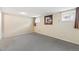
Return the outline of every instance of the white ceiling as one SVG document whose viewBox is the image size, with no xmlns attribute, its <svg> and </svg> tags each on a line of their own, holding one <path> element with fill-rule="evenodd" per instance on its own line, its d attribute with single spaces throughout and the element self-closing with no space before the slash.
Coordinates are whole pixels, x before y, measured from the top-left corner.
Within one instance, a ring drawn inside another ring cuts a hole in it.
<svg viewBox="0 0 79 59">
<path fill-rule="evenodd" d="M 27 14 L 25 16 L 33 17 L 38 16 L 51 14 L 59 12 L 68 10 L 76 8 L 74 7 L 3 7 L 2 10 L 3 12 L 8 13 L 19 15 L 20 15 L 20 12 L 25 12 Z"/>
</svg>

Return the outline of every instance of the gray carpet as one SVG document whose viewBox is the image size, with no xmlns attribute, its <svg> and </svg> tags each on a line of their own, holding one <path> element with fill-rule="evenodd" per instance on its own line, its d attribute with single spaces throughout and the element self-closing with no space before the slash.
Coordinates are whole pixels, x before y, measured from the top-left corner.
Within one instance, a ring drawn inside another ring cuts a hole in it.
<svg viewBox="0 0 79 59">
<path fill-rule="evenodd" d="M 54 38 L 40 34 L 36 33 L 29 33 L 31 34 L 27 34 L 19 35 L 8 39 L 14 40 L 7 46 L 7 47 L 2 50 L 4 51 L 79 51 L 79 45 L 74 44 L 58 39 Z"/>
</svg>

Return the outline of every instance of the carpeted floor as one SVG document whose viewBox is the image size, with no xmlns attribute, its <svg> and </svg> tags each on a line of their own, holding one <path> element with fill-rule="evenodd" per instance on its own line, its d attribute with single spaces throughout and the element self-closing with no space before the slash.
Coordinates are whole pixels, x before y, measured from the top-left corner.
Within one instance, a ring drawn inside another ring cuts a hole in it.
<svg viewBox="0 0 79 59">
<path fill-rule="evenodd" d="M 28 33 L 30 34 L 26 34 L 15 36 L 16 37 L 7 38 L 11 40 L 13 40 L 6 46 L 8 47 L 0 48 L 4 51 L 79 51 L 79 45 L 73 44 L 62 40 L 51 37 L 40 34 L 36 33 Z"/>
</svg>

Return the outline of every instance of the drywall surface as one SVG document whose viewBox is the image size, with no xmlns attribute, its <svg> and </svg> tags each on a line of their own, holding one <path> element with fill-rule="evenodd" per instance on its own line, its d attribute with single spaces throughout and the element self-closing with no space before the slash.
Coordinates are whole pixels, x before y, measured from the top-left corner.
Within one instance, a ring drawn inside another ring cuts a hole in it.
<svg viewBox="0 0 79 59">
<path fill-rule="evenodd" d="M 35 28 L 35 32 L 36 32 L 46 35 L 57 38 L 67 41 L 74 43 L 79 44 L 79 29 L 75 29 L 74 26 L 75 20 L 74 15 L 75 17 L 75 10 L 71 10 L 67 12 L 63 12 L 65 15 L 70 13 L 73 17 L 73 19 L 69 21 L 62 21 L 62 13 L 53 14 L 53 24 L 51 25 L 45 25 L 44 22 L 44 16 L 39 17 L 40 19 L 40 24 L 39 22 Z"/>
<path fill-rule="evenodd" d="M 3 18 L 4 22 L 4 37 L 7 38 L 5 37 L 10 37 L 22 34 L 27 33 L 28 33 L 32 32 L 33 28 L 33 19 L 29 17 L 17 15 L 7 14 L 5 12 L 3 16 L 4 20 Z"/>
</svg>

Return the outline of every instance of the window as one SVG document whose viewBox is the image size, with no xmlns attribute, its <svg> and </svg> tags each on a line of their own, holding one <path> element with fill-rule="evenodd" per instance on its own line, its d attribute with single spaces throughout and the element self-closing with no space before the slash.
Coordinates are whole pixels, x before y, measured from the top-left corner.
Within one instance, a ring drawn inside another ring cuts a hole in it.
<svg viewBox="0 0 79 59">
<path fill-rule="evenodd" d="M 38 17 L 34 17 L 34 26 L 36 26 L 39 22 L 40 24 L 40 18 Z"/>
<path fill-rule="evenodd" d="M 38 17 L 36 17 L 35 22 L 36 24 L 40 22 L 40 18 Z"/>
<path fill-rule="evenodd" d="M 75 10 L 71 10 L 69 11 L 63 12 L 62 15 L 62 21 L 74 21 L 75 19 Z"/>
</svg>

